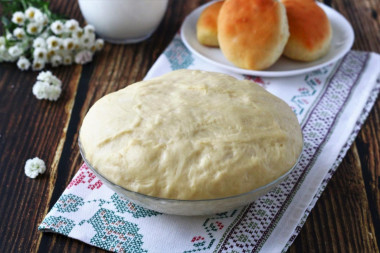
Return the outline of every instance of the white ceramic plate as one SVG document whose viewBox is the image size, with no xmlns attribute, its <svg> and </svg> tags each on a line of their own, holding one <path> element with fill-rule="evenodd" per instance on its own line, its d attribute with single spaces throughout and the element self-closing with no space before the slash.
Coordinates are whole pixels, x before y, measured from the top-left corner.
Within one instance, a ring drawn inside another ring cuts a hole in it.
<svg viewBox="0 0 380 253">
<path fill-rule="evenodd" d="M 196 37 L 196 24 L 199 16 L 204 8 L 212 3 L 208 3 L 199 7 L 189 14 L 184 21 L 181 28 L 181 38 L 188 49 L 193 53 L 206 61 L 221 68 L 242 74 L 272 77 L 289 76 L 300 74 L 315 70 L 334 62 L 343 57 L 351 48 L 354 40 L 354 32 L 349 22 L 339 13 L 333 9 L 323 4 L 318 3 L 321 8 L 326 12 L 331 24 L 333 32 L 331 47 L 327 55 L 313 62 L 300 62 L 281 57 L 276 63 L 266 70 L 260 71 L 249 70 L 236 67 L 226 59 L 219 48 L 206 47 L 200 44 Z"/>
</svg>

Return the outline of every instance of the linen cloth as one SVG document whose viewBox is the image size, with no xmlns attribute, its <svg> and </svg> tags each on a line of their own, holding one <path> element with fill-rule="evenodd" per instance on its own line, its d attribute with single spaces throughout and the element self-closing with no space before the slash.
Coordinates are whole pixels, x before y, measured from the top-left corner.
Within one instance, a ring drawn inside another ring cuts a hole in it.
<svg viewBox="0 0 380 253">
<path fill-rule="evenodd" d="M 119 196 L 107 187 L 83 164 L 79 170 L 39 227 L 41 231 L 59 233 L 109 251 L 122 252 L 277 252 L 286 251 L 296 237 L 309 214 L 355 138 L 375 101 L 379 91 L 380 56 L 374 53 L 351 51 L 340 61 L 312 72 L 301 75 L 289 77 L 265 78 L 232 73 L 211 65 L 196 57 L 186 48 L 177 34 L 173 40 L 149 71 L 145 80 L 181 68 L 205 70 L 226 73 L 241 79 L 251 80 L 258 83 L 267 90 L 287 102 L 297 116 L 302 127 L 304 138 L 304 149 L 298 165 L 285 181 L 274 190 L 248 206 L 210 216 L 186 217 L 167 215 L 143 208 Z"/>
</svg>

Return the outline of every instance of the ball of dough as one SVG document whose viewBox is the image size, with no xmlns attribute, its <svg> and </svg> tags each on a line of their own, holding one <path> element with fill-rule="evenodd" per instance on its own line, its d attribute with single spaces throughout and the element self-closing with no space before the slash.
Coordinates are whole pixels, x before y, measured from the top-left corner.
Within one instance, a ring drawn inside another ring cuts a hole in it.
<svg viewBox="0 0 380 253">
<path fill-rule="evenodd" d="M 219 47 L 219 45 L 217 35 L 217 20 L 220 9 L 223 4 L 224 1 L 219 1 L 221 2 L 217 2 L 213 3 L 205 8 L 202 12 L 198 19 L 196 27 L 196 32 L 198 41 L 202 44 L 208 46 Z"/>
<path fill-rule="evenodd" d="M 218 39 L 220 47 L 225 57 L 234 64 L 240 68 L 256 70 L 261 70 L 269 67 L 278 60 L 282 53 L 289 36 L 288 25 L 285 8 L 282 3 L 275 0 L 226 0 L 221 9 L 218 18 Z"/>
<path fill-rule="evenodd" d="M 324 11 L 312 0 L 282 0 L 283 4 L 285 5 L 289 24 L 290 36 L 284 50 L 284 55 L 293 60 L 306 61 L 313 61 L 327 54 L 330 47 L 332 36 L 332 29 L 328 18 Z"/>
<path fill-rule="evenodd" d="M 253 82 L 239 80 L 224 74 L 190 70 L 179 70 L 153 79 L 136 83 L 102 98 L 95 103 L 84 118 L 80 133 L 80 141 L 86 157 L 90 164 L 101 174 L 112 182 L 130 190 L 157 197 L 188 200 L 221 198 L 247 192 L 269 183 L 287 172 L 296 162 L 302 148 L 302 134 L 297 118 L 288 105 Z"/>
</svg>

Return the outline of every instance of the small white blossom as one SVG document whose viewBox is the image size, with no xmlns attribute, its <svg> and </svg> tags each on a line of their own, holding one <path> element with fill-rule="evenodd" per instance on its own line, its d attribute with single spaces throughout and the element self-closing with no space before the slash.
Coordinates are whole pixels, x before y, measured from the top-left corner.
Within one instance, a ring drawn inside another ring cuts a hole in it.
<svg viewBox="0 0 380 253">
<path fill-rule="evenodd" d="M 41 37 L 37 37 L 39 38 L 34 39 L 33 43 L 33 47 L 36 48 L 46 48 L 47 46 L 45 39 Z"/>
<path fill-rule="evenodd" d="M 47 55 L 48 59 L 49 59 L 53 56 L 58 53 L 58 50 L 52 49 L 48 49 L 47 52 L 48 52 Z"/>
<path fill-rule="evenodd" d="M 69 50 L 73 50 L 75 45 L 74 40 L 75 39 L 69 38 L 65 38 L 63 41 L 64 49 Z"/>
<path fill-rule="evenodd" d="M 18 27 L 14 29 L 13 34 L 16 38 L 20 40 L 24 39 L 26 35 L 24 29 L 19 27 Z"/>
<path fill-rule="evenodd" d="M 20 25 L 24 25 L 25 19 L 25 14 L 20 11 L 16 11 L 18 12 L 13 13 L 11 21 L 16 24 L 22 26 Z"/>
<path fill-rule="evenodd" d="M 45 61 L 47 60 L 47 51 L 46 49 L 41 47 L 36 47 L 33 53 L 34 60 L 35 59 L 39 59 Z"/>
<path fill-rule="evenodd" d="M 70 32 L 71 33 L 75 31 L 79 28 L 79 22 L 74 19 L 70 19 L 65 22 L 65 26 L 66 32 Z"/>
<path fill-rule="evenodd" d="M 0 46 L 5 45 L 5 43 L 6 41 L 4 36 L 0 36 Z"/>
<path fill-rule="evenodd" d="M 34 18 L 34 22 L 36 22 L 42 24 L 44 26 L 46 26 L 47 25 L 49 20 L 48 19 L 47 15 L 42 13 L 41 11 L 37 11 L 35 14 Z"/>
<path fill-rule="evenodd" d="M 72 61 L 72 56 L 70 55 L 65 55 L 63 58 L 63 65 L 71 65 L 73 60 Z"/>
<path fill-rule="evenodd" d="M 51 71 L 43 71 L 42 73 L 41 71 L 37 77 L 38 82 L 39 81 L 46 82 L 54 86 L 61 87 L 62 82 L 61 81 L 61 80 L 57 78 L 57 77 L 53 75 Z"/>
<path fill-rule="evenodd" d="M 10 56 L 15 57 L 19 57 L 23 52 L 22 48 L 18 45 L 17 44 L 13 46 L 8 49 L 8 51 L 10 55 Z"/>
<path fill-rule="evenodd" d="M 27 25 L 27 32 L 32 35 L 36 35 L 40 33 L 41 32 L 43 28 L 42 24 L 36 22 L 32 22 Z"/>
<path fill-rule="evenodd" d="M 56 67 L 62 64 L 63 59 L 61 55 L 55 54 L 57 55 L 53 55 L 50 60 L 50 62 L 52 66 L 52 67 Z"/>
<path fill-rule="evenodd" d="M 10 61 L 14 58 L 10 56 L 8 50 L 5 45 L 0 45 L 0 61 Z"/>
<path fill-rule="evenodd" d="M 89 49 L 95 44 L 95 34 L 91 33 L 93 34 L 86 33 L 88 34 L 84 34 L 80 40 L 81 43 L 84 48 Z"/>
<path fill-rule="evenodd" d="M 36 13 L 41 13 L 41 11 L 34 7 L 29 7 L 25 12 L 25 14 L 26 18 L 30 20 L 30 21 L 34 21 L 36 14 L 39 15 Z"/>
<path fill-rule="evenodd" d="M 79 52 L 75 55 L 75 62 L 78 64 L 85 64 L 92 61 L 93 53 L 87 50 L 83 50 Z"/>
<path fill-rule="evenodd" d="M 63 33 L 64 31 L 64 24 L 60 21 L 56 20 L 58 21 L 54 21 L 50 26 L 50 28 L 54 34 L 59 35 Z"/>
<path fill-rule="evenodd" d="M 12 33 L 7 33 L 6 35 L 6 39 L 9 40 L 14 40 L 14 37 Z"/>
<path fill-rule="evenodd" d="M 61 93 L 62 90 L 61 87 L 51 85 L 47 82 L 42 81 L 38 81 L 34 84 L 33 89 L 33 93 L 37 98 L 38 99 L 47 99 L 52 101 L 56 101 L 59 97 Z"/>
<path fill-rule="evenodd" d="M 42 99 L 47 99 L 47 89 L 49 88 L 49 84 L 46 82 L 41 81 L 37 81 L 34 85 L 32 89 L 33 94 L 35 95 L 37 99 L 41 100 Z"/>
<path fill-rule="evenodd" d="M 104 46 L 104 40 L 102 39 L 97 39 L 95 42 L 96 50 L 98 51 L 102 50 L 102 49 Z"/>
<path fill-rule="evenodd" d="M 47 44 L 49 49 L 53 49 L 58 50 L 60 47 L 61 43 L 61 39 L 55 36 L 50 36 L 47 40 Z"/>
<path fill-rule="evenodd" d="M 28 70 L 31 64 L 29 60 L 26 58 L 22 56 L 18 59 L 17 64 L 18 68 L 21 70 Z"/>
<path fill-rule="evenodd" d="M 62 91 L 61 87 L 54 86 L 50 85 L 48 90 L 47 91 L 47 97 L 48 95 L 47 99 L 51 101 L 57 101 L 60 96 Z"/>
<path fill-rule="evenodd" d="M 46 166 L 44 161 L 37 157 L 36 157 L 32 159 L 28 159 L 26 162 L 24 169 L 26 176 L 30 177 L 31 178 L 36 178 L 39 174 L 43 174 L 46 170 Z"/>
<path fill-rule="evenodd" d="M 35 71 L 42 70 L 45 66 L 45 61 L 41 59 L 34 59 L 33 63 L 32 64 L 32 69 Z"/>
<path fill-rule="evenodd" d="M 93 25 L 89 24 L 85 26 L 84 29 L 84 33 L 87 34 L 91 34 L 95 33 L 95 27 Z"/>
<path fill-rule="evenodd" d="M 79 28 L 72 33 L 72 37 L 75 39 L 81 39 L 84 33 L 83 34 L 83 29 L 81 28 Z"/>
<path fill-rule="evenodd" d="M 43 71 L 39 73 L 36 79 L 39 81 L 44 81 L 49 83 L 50 81 L 50 79 L 53 75 L 51 71 Z"/>
</svg>

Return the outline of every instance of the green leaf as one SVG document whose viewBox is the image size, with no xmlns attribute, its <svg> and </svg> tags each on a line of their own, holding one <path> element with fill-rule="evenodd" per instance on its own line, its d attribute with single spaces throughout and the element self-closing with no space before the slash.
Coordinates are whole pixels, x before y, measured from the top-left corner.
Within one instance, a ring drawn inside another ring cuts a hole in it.
<svg viewBox="0 0 380 253">
<path fill-rule="evenodd" d="M 2 24 L 3 22 L 4 27 L 8 27 L 11 23 L 9 19 L 5 16 L 2 16 L 1 18 Z"/>
</svg>

